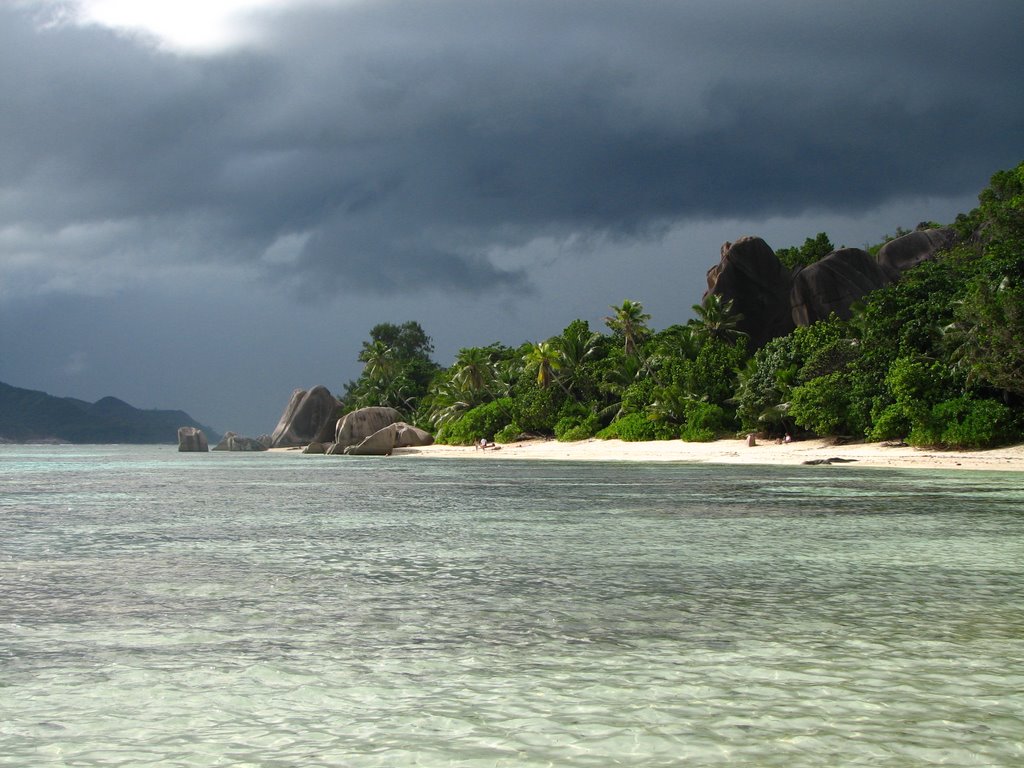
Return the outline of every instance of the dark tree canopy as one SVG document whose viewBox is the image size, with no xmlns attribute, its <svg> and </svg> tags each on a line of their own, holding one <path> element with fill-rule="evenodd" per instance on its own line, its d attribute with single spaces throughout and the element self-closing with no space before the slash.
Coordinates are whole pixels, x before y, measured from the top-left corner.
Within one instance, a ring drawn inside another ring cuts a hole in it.
<svg viewBox="0 0 1024 768">
<path fill-rule="evenodd" d="M 360 361 L 365 362 L 364 355 L 368 353 L 375 343 L 379 343 L 392 350 L 395 356 L 401 360 L 412 360 L 416 359 L 427 362 L 432 362 L 430 356 L 435 350 L 431 339 L 417 321 L 408 321 L 399 325 L 388 323 L 382 323 L 373 327 L 370 332 L 370 340 L 363 343 L 363 350 L 360 355 Z"/>
</svg>

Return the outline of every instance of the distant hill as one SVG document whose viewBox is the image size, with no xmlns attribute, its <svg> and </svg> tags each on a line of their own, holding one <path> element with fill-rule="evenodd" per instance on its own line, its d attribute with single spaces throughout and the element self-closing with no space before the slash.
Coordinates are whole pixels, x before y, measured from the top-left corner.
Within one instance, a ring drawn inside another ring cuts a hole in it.
<svg viewBox="0 0 1024 768">
<path fill-rule="evenodd" d="M 221 437 L 181 410 L 140 410 L 114 397 L 106 397 L 94 403 L 76 399 L 56 397 L 43 392 L 14 387 L 0 382 L 0 441 L 19 442 L 54 441 L 85 444 L 90 443 L 176 443 L 178 427 L 191 426 L 203 429 L 212 445 Z"/>
</svg>

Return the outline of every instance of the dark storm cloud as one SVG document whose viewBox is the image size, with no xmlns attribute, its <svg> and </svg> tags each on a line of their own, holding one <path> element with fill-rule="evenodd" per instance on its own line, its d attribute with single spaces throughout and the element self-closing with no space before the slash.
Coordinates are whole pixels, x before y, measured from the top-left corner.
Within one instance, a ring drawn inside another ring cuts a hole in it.
<svg viewBox="0 0 1024 768">
<path fill-rule="evenodd" d="M 100 272 L 115 251 L 121 268 L 148 270 L 154 262 L 241 263 L 305 288 L 392 291 L 424 285 L 470 291 L 529 287 L 523 267 L 495 255 L 540 237 L 655 235 L 672 222 L 705 218 L 793 215 L 812 209 L 864 210 L 901 196 L 964 194 L 999 168 L 1018 162 L 1024 125 L 1020 80 L 1024 57 L 1018 42 L 1024 7 L 1018 0 L 969 4 L 949 2 L 767 3 L 435 0 L 429 3 L 384 0 L 266 14 L 258 45 L 205 57 L 174 55 L 96 27 L 41 26 L 25 12 L 0 8 L 0 254 L 18 246 L 18 269 L 66 269 L 85 259 Z"/>
</svg>

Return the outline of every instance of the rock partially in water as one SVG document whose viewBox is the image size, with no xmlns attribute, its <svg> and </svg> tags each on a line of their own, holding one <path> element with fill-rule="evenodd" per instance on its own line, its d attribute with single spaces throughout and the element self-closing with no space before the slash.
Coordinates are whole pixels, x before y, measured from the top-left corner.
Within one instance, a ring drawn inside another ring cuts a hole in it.
<svg viewBox="0 0 1024 768">
<path fill-rule="evenodd" d="M 317 386 L 309 390 L 295 389 L 270 440 L 270 446 L 275 448 L 304 446 L 316 439 L 339 406 L 338 400 L 323 386 Z"/>
<path fill-rule="evenodd" d="M 178 452 L 209 452 L 208 439 L 202 430 L 195 427 L 180 427 L 178 430 Z"/>
<path fill-rule="evenodd" d="M 267 446 L 262 443 L 257 439 L 240 436 L 233 432 L 228 431 L 222 439 L 212 450 L 217 451 L 255 452 L 268 450 Z"/>
</svg>

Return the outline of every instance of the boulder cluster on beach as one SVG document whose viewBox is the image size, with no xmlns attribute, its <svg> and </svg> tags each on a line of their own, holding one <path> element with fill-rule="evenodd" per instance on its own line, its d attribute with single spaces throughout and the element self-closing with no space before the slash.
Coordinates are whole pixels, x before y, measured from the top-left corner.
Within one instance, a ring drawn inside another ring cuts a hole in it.
<svg viewBox="0 0 1024 768">
<path fill-rule="evenodd" d="M 341 404 L 324 386 L 317 386 L 309 390 L 295 389 L 272 435 L 252 439 L 228 432 L 213 451 L 263 451 L 273 448 L 302 448 L 304 454 L 389 456 L 395 448 L 425 446 L 433 444 L 433 435 L 404 422 L 399 411 L 388 407 L 367 407 L 340 416 Z M 178 430 L 178 451 L 183 452 L 209 452 L 207 438 L 200 428 L 183 427 Z"/>
</svg>

